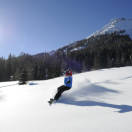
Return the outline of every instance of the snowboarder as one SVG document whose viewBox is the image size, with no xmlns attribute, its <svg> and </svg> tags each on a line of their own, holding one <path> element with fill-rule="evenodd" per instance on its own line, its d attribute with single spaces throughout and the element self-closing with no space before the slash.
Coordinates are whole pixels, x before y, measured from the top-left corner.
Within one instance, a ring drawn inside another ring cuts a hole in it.
<svg viewBox="0 0 132 132">
<path fill-rule="evenodd" d="M 63 92 L 67 90 L 71 89 L 72 85 L 72 71 L 73 70 L 69 69 L 67 71 L 66 69 L 64 81 L 64 85 L 63 85 L 59 87 L 58 87 L 56 95 L 55 94 L 54 98 L 51 98 L 49 102 L 48 100 L 49 104 L 52 104 L 53 102 L 58 100 Z"/>
</svg>

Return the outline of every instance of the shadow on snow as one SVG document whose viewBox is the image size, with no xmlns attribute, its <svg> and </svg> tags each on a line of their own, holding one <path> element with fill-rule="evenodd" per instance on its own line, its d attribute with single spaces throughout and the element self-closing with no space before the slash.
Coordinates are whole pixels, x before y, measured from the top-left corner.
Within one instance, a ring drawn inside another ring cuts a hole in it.
<svg viewBox="0 0 132 132">
<path fill-rule="evenodd" d="M 90 83 L 84 86 L 80 86 L 82 87 L 78 90 L 71 92 L 73 91 L 68 91 L 68 94 L 63 93 L 65 94 L 58 100 L 58 103 L 69 104 L 67 105 L 83 106 L 96 106 L 112 108 L 114 108 L 120 110 L 116 112 L 123 113 L 132 111 L 132 106 L 126 105 L 120 105 L 112 104 L 104 102 L 94 101 L 91 99 L 89 98 L 93 97 L 92 98 L 101 96 L 106 95 L 110 93 L 115 94 L 119 94 L 120 92 L 116 90 L 112 90 L 98 85 L 96 84 L 95 84 Z M 81 100 L 76 100 L 79 98 L 81 98 Z"/>
<path fill-rule="evenodd" d="M 19 84 L 17 83 L 15 84 L 6 85 L 4 86 L 0 86 L 0 88 L 7 87 Z"/>
<path fill-rule="evenodd" d="M 118 109 L 120 110 L 116 112 L 123 113 L 132 111 L 132 106 L 126 105 L 121 105 L 111 104 L 103 102 L 92 101 L 88 100 L 79 101 L 75 100 L 72 98 L 69 99 L 69 98 L 64 97 L 63 99 L 63 97 L 57 102 L 60 103 L 72 105 L 81 106 L 95 106 L 106 107 Z"/>
<path fill-rule="evenodd" d="M 29 85 L 38 85 L 38 83 L 33 82 L 29 82 Z"/>
</svg>

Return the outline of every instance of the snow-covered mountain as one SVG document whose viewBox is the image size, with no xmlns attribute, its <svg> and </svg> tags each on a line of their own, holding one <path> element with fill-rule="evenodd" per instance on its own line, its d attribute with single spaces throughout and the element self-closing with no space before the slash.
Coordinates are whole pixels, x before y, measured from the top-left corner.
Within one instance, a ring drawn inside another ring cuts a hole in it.
<svg viewBox="0 0 132 132">
<path fill-rule="evenodd" d="M 56 52 L 56 51 L 61 50 L 66 53 L 67 51 L 71 52 L 81 50 L 86 48 L 88 44 L 90 44 L 89 40 L 90 41 L 93 40 L 98 36 L 102 35 L 109 34 L 116 32 L 121 35 L 129 35 L 131 39 L 132 37 L 132 19 L 120 18 L 116 18 L 118 19 L 114 19 L 112 20 L 101 29 L 93 33 L 87 37 L 82 40 L 76 41 L 66 45 L 66 46 L 59 48 L 58 50 L 49 52 L 50 55 L 54 55 Z"/>
<path fill-rule="evenodd" d="M 124 67 L 118 68 L 105 69 L 89 72 L 73 75 L 73 86 L 71 90 L 65 92 L 58 102 L 49 107 L 47 102 L 51 96 L 52 98 L 56 92 L 57 87 L 63 84 L 63 77 L 53 79 L 44 81 L 34 81 L 30 82 L 26 85 L 17 85 L 16 82 L 1 82 L 0 85 L 0 132 L 132 132 L 131 121 L 132 123 L 132 87 L 132 67 Z"/>
<path fill-rule="evenodd" d="M 69 52 L 81 50 L 87 47 L 88 44 L 89 46 L 90 42 L 90 41 L 94 40 L 101 35 L 110 34 L 116 32 L 117 34 L 124 35 L 129 35 L 131 39 L 132 37 L 132 19 L 118 18 L 119 19 L 114 19 L 112 20 L 101 29 L 92 34 L 86 38 L 82 40 L 76 41 L 72 43 L 67 45 L 67 46 L 61 48 L 59 49 L 63 49 L 64 52 L 68 50 L 71 51 Z"/>
<path fill-rule="evenodd" d="M 132 19 L 119 18 L 117 19 L 112 20 L 107 24 L 100 30 L 99 30 L 91 35 L 89 36 L 94 36 L 106 34 L 106 33 L 109 34 L 107 33 L 120 32 L 121 30 L 122 34 L 124 34 L 129 35 L 132 39 Z"/>
</svg>

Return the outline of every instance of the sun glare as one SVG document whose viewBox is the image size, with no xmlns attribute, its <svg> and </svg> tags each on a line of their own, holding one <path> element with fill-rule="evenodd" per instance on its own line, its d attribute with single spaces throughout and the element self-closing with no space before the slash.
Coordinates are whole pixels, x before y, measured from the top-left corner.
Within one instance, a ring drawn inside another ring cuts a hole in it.
<svg viewBox="0 0 132 132">
<path fill-rule="evenodd" d="M 14 37 L 14 31 L 12 25 L 6 24 L 2 25 L 1 23 L 0 25 L 0 44 L 4 43 L 13 39 Z"/>
</svg>

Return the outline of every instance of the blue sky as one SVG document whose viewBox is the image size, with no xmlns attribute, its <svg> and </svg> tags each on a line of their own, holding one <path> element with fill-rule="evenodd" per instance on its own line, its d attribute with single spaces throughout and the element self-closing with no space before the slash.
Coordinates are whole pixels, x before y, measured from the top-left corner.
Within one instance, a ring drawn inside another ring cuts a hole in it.
<svg viewBox="0 0 132 132">
<path fill-rule="evenodd" d="M 22 52 L 32 54 L 36 54 L 42 52 L 46 52 L 57 49 L 74 41 L 79 40 L 85 38 L 97 30 L 101 28 L 111 20 L 111 19 L 123 17 L 128 18 L 132 18 L 132 0 L 0 0 L 0 57 L 4 57 L 7 58 L 10 53 L 17 56 Z"/>
</svg>

